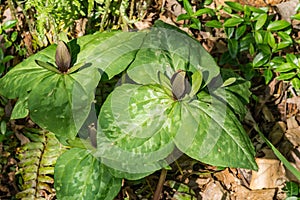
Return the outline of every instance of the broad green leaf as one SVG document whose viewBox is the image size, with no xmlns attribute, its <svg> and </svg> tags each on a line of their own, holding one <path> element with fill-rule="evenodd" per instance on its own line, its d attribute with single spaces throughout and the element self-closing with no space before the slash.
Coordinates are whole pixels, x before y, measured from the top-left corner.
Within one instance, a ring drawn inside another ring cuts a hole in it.
<svg viewBox="0 0 300 200">
<path fill-rule="evenodd" d="M 249 81 L 246 81 L 231 70 L 227 70 L 223 69 L 221 71 L 222 79 L 220 80 L 226 80 L 223 82 L 215 82 L 214 85 L 209 86 L 216 89 L 217 90 L 212 93 L 220 98 L 229 105 L 234 113 L 240 116 L 241 120 L 244 117 L 247 111 L 245 105 L 249 103 L 249 98 L 251 94 L 249 90 L 251 85 Z"/>
<path fill-rule="evenodd" d="M 183 20 L 187 20 L 191 19 L 191 16 L 187 14 L 180 14 L 177 18 L 176 20 L 178 21 Z"/>
<path fill-rule="evenodd" d="M 243 7 L 240 3 L 227 1 L 224 3 L 229 6 L 231 8 L 236 11 L 242 11 L 245 9 Z"/>
<path fill-rule="evenodd" d="M 236 58 L 239 48 L 238 45 L 238 41 L 235 39 L 229 39 L 228 42 L 228 47 L 229 53 L 233 59 Z"/>
<path fill-rule="evenodd" d="M 299 61 L 296 55 L 292 54 L 287 54 L 286 57 L 287 62 L 294 66 L 295 68 L 300 66 L 299 63 Z"/>
<path fill-rule="evenodd" d="M 287 196 L 290 197 L 294 196 L 298 196 L 300 191 L 299 189 L 299 185 L 297 183 L 288 181 L 289 182 L 286 182 L 284 189 L 283 187 L 284 191 L 288 192 L 287 193 Z"/>
<path fill-rule="evenodd" d="M 79 199 L 94 199 L 113 200 L 118 193 L 121 187 L 121 179 L 115 178 L 109 173 L 108 168 L 104 165 L 98 160 L 88 151 L 84 149 L 72 148 L 64 153 L 59 157 L 55 166 L 55 171 L 54 175 L 55 179 L 55 186 L 57 198 L 62 200 Z"/>
<path fill-rule="evenodd" d="M 222 85 L 222 87 L 224 87 L 228 86 L 232 84 L 236 81 L 236 78 L 235 77 L 231 77 L 227 79 L 226 79 Z"/>
<path fill-rule="evenodd" d="M 278 35 L 283 41 L 287 41 L 291 43 L 292 45 L 293 41 L 290 35 L 285 32 L 280 31 L 276 33 L 278 34 Z"/>
<path fill-rule="evenodd" d="M 212 165 L 225 167 L 226 166 L 248 168 L 257 169 L 256 163 L 253 159 L 255 152 L 250 140 L 239 121 L 230 109 L 226 108 L 226 104 L 224 104 L 218 100 L 212 98 L 207 94 L 202 93 L 198 94 L 199 100 L 195 100 L 189 103 L 183 103 L 180 112 L 181 119 L 185 122 L 180 124 L 176 137 L 174 138 L 176 146 L 184 153 L 193 158 Z M 209 104 L 202 99 L 211 99 L 211 104 Z"/>
<path fill-rule="evenodd" d="M 298 13 L 296 14 L 291 16 L 291 19 L 300 20 L 300 13 Z"/>
<path fill-rule="evenodd" d="M 157 75 L 159 71 L 166 74 L 168 77 L 172 77 L 173 74 L 179 70 L 193 73 L 200 70 L 203 75 L 204 86 L 208 84 L 213 78 L 219 74 L 219 69 L 214 60 L 207 51 L 203 48 L 201 44 L 176 27 L 162 23 L 163 22 L 158 21 L 149 33 L 145 36 L 144 41 L 134 60 L 130 65 L 127 72 L 129 77 L 136 82 L 142 84 L 159 84 L 158 76 Z"/>
<path fill-rule="evenodd" d="M 264 52 L 260 52 L 254 57 L 253 62 L 253 67 L 260 67 L 264 65 L 269 60 L 270 56 L 269 54 L 265 54 Z"/>
<path fill-rule="evenodd" d="M 213 1 L 214 0 L 204 0 L 204 5 L 210 5 Z"/>
<path fill-rule="evenodd" d="M 255 25 L 255 29 L 256 31 L 261 29 L 263 27 L 267 20 L 268 16 L 265 12 L 264 14 L 259 15 L 258 19 Z"/>
<path fill-rule="evenodd" d="M 156 171 L 166 165 L 163 161 L 174 149 L 174 145 L 172 139 L 175 133 L 176 125 L 170 126 L 172 120 L 176 120 L 177 116 L 171 117 L 176 108 L 171 108 L 175 101 L 161 88 L 154 85 L 145 86 L 129 84 L 125 84 L 116 88 L 109 96 L 102 107 L 99 116 L 98 134 L 97 141 L 98 150 L 97 155 L 101 157 L 106 165 L 117 170 L 129 173 L 143 174 Z"/>
<path fill-rule="evenodd" d="M 103 159 L 104 163 L 112 168 L 126 172 L 137 173 L 141 173 L 161 168 L 164 163 L 158 162 L 165 159 L 172 151 L 175 142 L 177 147 L 183 152 L 192 157 L 199 160 L 213 165 L 252 168 L 257 168 L 253 159 L 254 153 L 250 141 L 236 117 L 229 111 L 231 117 L 228 120 L 225 110 L 231 110 L 216 98 L 211 104 L 206 103 L 210 98 L 209 96 L 199 97 L 200 101 L 196 100 L 192 101 L 175 101 L 166 94 L 157 86 L 143 86 L 139 85 L 125 84 L 115 89 L 105 102 L 102 108 L 99 116 L 98 137 L 98 155 Z M 224 156 L 228 154 L 228 146 L 238 149 L 235 153 L 240 154 L 233 157 L 229 160 Z M 221 148 L 223 150 L 219 158 L 216 152 Z"/>
<path fill-rule="evenodd" d="M 287 72 L 297 69 L 297 66 L 294 65 L 290 63 L 282 63 L 282 64 L 278 66 L 275 70 L 277 72 Z"/>
<path fill-rule="evenodd" d="M 194 18 L 194 17 L 189 20 L 191 20 L 191 24 L 188 26 L 191 28 L 201 30 L 201 23 L 199 19 L 198 18 Z"/>
<path fill-rule="evenodd" d="M 102 72 L 106 74 L 109 79 L 120 73 L 127 68 L 130 63 L 134 60 L 136 53 L 140 50 L 143 43 L 144 37 L 148 34 L 145 32 L 113 32 L 111 33 L 98 33 L 94 35 L 90 36 L 89 41 L 82 49 L 78 55 L 77 63 L 88 63 L 97 68 Z"/>
<path fill-rule="evenodd" d="M 247 26 L 248 25 L 243 25 L 239 27 L 238 27 L 235 32 L 235 39 L 237 40 L 242 36 L 244 36 L 242 35 L 246 32 Z"/>
<path fill-rule="evenodd" d="M 218 28 L 222 28 L 223 27 L 222 23 L 216 20 L 212 20 L 207 22 L 204 24 L 208 27 Z"/>
<path fill-rule="evenodd" d="M 18 21 L 16 20 L 8 20 L 5 22 L 4 23 L 2 26 L 2 29 L 5 30 L 7 30 L 14 27 Z"/>
<path fill-rule="evenodd" d="M 240 39 L 240 51 L 244 51 L 249 49 L 251 43 L 255 41 L 253 41 L 254 39 L 252 36 L 252 34 L 248 34 L 250 33 L 247 34 L 243 37 Z M 254 54 L 249 53 L 252 55 Z"/>
<path fill-rule="evenodd" d="M 280 50 L 285 48 L 291 46 L 291 43 L 288 41 L 282 41 L 284 42 L 279 42 L 277 46 L 277 50 Z"/>
<path fill-rule="evenodd" d="M 238 25 L 242 23 L 243 21 L 244 23 L 244 19 L 235 17 L 233 17 L 228 19 L 227 19 L 224 24 L 224 27 L 233 27 Z"/>
<path fill-rule="evenodd" d="M 296 77 L 292 79 L 291 82 L 293 86 L 296 90 L 299 90 L 300 88 L 300 79 L 297 77 Z"/>
<path fill-rule="evenodd" d="M 269 8 L 267 7 L 255 8 L 257 7 L 247 5 L 244 7 L 248 7 L 249 10 L 255 13 L 258 13 L 263 14 L 268 12 Z"/>
<path fill-rule="evenodd" d="M 28 97 L 28 106 L 31 118 L 41 127 L 55 133 L 58 138 L 65 144 L 67 139 L 72 140 L 76 135 L 78 131 L 89 114 L 94 97 L 94 91 L 100 79 L 100 73 L 106 73 L 109 79 L 124 70 L 132 61 L 142 42 L 145 33 L 96 33 L 98 34 L 85 36 L 70 42 L 70 49 L 71 53 L 81 51 L 76 55 L 72 55 L 72 62 L 75 65 L 69 70 L 77 69 L 73 73 L 67 74 L 58 73 L 55 67 L 55 55 L 56 45 L 51 46 L 30 57 L 11 70 L 5 77 L 0 80 L 1 87 L 0 94 L 9 98 Z M 49 66 L 53 68 L 53 70 L 49 70 Z"/>
<path fill-rule="evenodd" d="M 2 49 L 0 47 L 0 62 L 3 63 L 4 53 Z"/>
<path fill-rule="evenodd" d="M 282 80 L 287 81 L 295 77 L 296 76 L 297 76 L 296 72 L 290 72 L 286 73 L 282 73 L 278 76 L 277 77 L 276 76 L 277 80 Z"/>
<path fill-rule="evenodd" d="M 204 14 L 208 14 L 212 16 L 216 15 L 215 14 L 215 13 L 212 9 L 208 8 L 203 8 L 198 10 L 191 16 L 202 16 Z"/>
<path fill-rule="evenodd" d="M 15 30 L 11 35 L 10 41 L 11 40 L 13 42 L 15 42 L 17 38 L 18 34 L 17 30 L 16 32 Z"/>
<path fill-rule="evenodd" d="M 10 55 L 8 55 L 4 57 L 2 61 L 0 61 L 0 62 L 4 63 L 8 62 L 14 58 L 14 56 Z"/>
<path fill-rule="evenodd" d="M 271 69 L 267 68 L 269 69 L 264 70 L 264 73 L 263 74 L 265 79 L 265 83 L 266 85 L 271 81 L 273 77 L 273 73 Z"/>
<path fill-rule="evenodd" d="M 191 16 L 193 14 L 193 10 L 192 6 L 189 1 L 190 0 L 183 0 L 184 9 L 186 10 L 187 14 Z"/>
<path fill-rule="evenodd" d="M 264 42 L 263 37 L 261 33 L 257 31 L 255 31 L 254 34 L 255 42 L 258 44 L 262 44 Z"/>
<path fill-rule="evenodd" d="M 67 75 L 54 74 L 43 79 L 39 83 L 38 89 L 32 90 L 28 99 L 28 106 L 32 120 L 36 122 L 40 126 L 45 129 L 54 132 L 56 135 L 62 142 L 68 139 L 73 140 L 78 131 L 87 117 L 94 99 L 94 91 L 100 79 L 100 75 L 96 68 L 87 68 L 73 74 Z"/>
<path fill-rule="evenodd" d="M 168 77 L 163 73 L 159 71 L 158 72 L 158 77 L 160 85 L 161 85 L 166 88 L 166 89 L 170 91 L 172 90 L 171 85 L 170 78 Z"/>
<path fill-rule="evenodd" d="M 269 45 L 274 49 L 276 48 L 276 43 L 274 35 L 270 32 L 265 33 L 267 34 L 266 37 L 267 35 L 267 40 Z"/>
<path fill-rule="evenodd" d="M 271 55 L 272 53 L 270 46 L 266 44 L 259 44 L 258 47 L 259 50 L 266 55 Z"/>
<path fill-rule="evenodd" d="M 225 27 L 225 29 L 224 29 L 226 34 L 228 38 L 228 39 L 232 38 L 235 31 L 235 28 L 233 27 Z"/>
<path fill-rule="evenodd" d="M 196 95 L 200 88 L 201 87 L 203 75 L 202 74 L 200 71 L 197 71 L 193 73 L 191 79 L 192 77 L 192 86 L 190 96 L 194 97 L 192 96 Z"/>
<path fill-rule="evenodd" d="M 267 28 L 267 30 L 272 31 L 276 31 L 284 29 L 291 25 L 290 23 L 284 20 L 276 20 L 278 21 L 274 21 L 269 24 Z"/>
<path fill-rule="evenodd" d="M 222 7 L 223 11 L 228 13 L 229 14 L 233 13 L 232 12 L 232 9 L 229 7 L 223 7 L 223 9 Z"/>
<path fill-rule="evenodd" d="M 0 131 L 2 135 L 5 135 L 7 130 L 7 128 L 6 121 L 2 120 L 4 121 L 1 121 L 0 126 Z"/>
<path fill-rule="evenodd" d="M 24 117 L 28 116 L 29 112 L 28 107 L 28 97 L 20 97 L 16 103 L 14 107 L 11 115 L 11 119 L 15 119 L 26 118 Z"/>
</svg>

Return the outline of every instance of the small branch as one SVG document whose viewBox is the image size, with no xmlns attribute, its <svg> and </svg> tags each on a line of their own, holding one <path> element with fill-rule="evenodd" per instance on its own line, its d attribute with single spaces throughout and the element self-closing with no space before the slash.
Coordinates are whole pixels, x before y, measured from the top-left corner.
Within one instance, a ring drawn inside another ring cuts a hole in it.
<svg viewBox="0 0 300 200">
<path fill-rule="evenodd" d="M 158 184 L 157 185 L 155 193 L 154 192 L 153 200 L 158 200 L 160 199 L 161 191 L 162 193 L 163 184 L 164 184 L 167 173 L 167 170 L 163 168 L 161 172 L 161 173 Z"/>
</svg>

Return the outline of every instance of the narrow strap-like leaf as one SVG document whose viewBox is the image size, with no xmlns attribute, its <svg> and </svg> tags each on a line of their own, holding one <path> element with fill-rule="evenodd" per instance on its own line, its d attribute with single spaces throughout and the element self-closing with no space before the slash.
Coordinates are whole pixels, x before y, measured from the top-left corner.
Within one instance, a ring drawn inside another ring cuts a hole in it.
<svg viewBox="0 0 300 200">
<path fill-rule="evenodd" d="M 40 60 L 35 60 L 36 64 L 37 64 L 41 67 L 48 70 L 52 71 L 56 73 L 61 73 L 55 66 L 47 62 L 39 61 Z"/>
</svg>

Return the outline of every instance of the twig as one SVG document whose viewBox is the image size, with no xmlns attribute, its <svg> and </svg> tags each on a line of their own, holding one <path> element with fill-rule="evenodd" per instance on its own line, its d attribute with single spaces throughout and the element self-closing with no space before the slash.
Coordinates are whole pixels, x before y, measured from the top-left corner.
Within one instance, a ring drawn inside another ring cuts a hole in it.
<svg viewBox="0 0 300 200">
<path fill-rule="evenodd" d="M 157 185 L 155 193 L 154 192 L 153 200 L 158 200 L 160 199 L 161 191 L 162 193 L 163 184 L 164 184 L 167 173 L 167 170 L 163 168 L 161 172 L 161 173 L 158 184 Z"/>
</svg>

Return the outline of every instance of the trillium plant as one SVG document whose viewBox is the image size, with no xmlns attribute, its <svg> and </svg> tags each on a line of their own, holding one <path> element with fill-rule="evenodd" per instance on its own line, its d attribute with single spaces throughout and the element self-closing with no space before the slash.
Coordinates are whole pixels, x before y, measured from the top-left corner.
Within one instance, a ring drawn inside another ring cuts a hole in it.
<svg viewBox="0 0 300 200">
<path fill-rule="evenodd" d="M 123 32 L 97 33 L 79 38 L 66 43 L 61 41 L 56 45 L 52 45 L 25 60 L 10 71 L 0 81 L 0 94 L 9 98 L 17 100 L 11 115 L 12 120 L 28 116 L 42 128 L 54 133 L 61 143 L 70 148 L 58 158 L 55 168 L 55 187 L 58 199 L 114 199 L 121 187 L 121 179 L 140 179 L 160 169 L 168 169 L 170 164 L 183 154 L 201 162 L 217 166 L 257 169 L 254 157 L 255 152 L 250 140 L 240 122 L 246 114 L 245 104 L 248 104 L 250 83 L 246 81 L 231 71 L 219 68 L 213 59 L 198 42 L 177 28 L 159 21 L 157 21 L 151 30 L 136 32 Z M 97 101 L 95 90 L 104 87 L 102 81 L 119 80 L 104 101 Z"/>
</svg>

